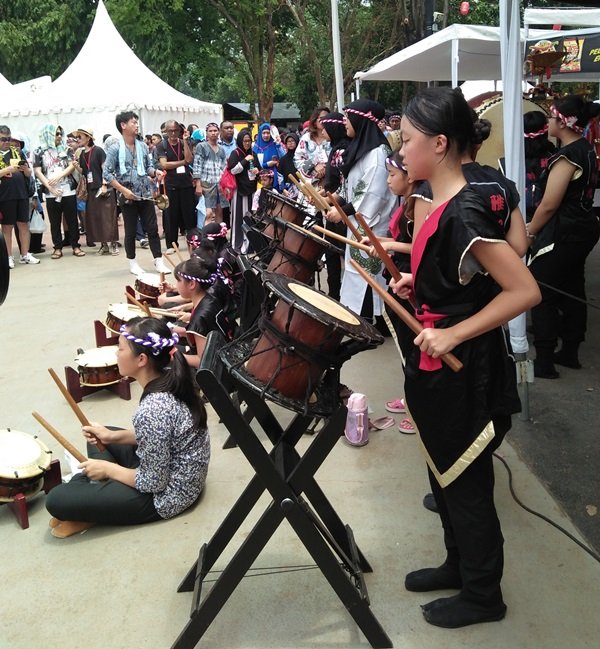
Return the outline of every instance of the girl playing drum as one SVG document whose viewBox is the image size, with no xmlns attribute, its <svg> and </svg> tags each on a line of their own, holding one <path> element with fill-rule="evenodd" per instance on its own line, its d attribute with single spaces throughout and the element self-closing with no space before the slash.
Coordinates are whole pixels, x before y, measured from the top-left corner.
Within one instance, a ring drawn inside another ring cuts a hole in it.
<svg viewBox="0 0 600 649">
<path fill-rule="evenodd" d="M 65 538 L 97 524 L 120 525 L 140 524 L 170 518 L 182 512 L 195 502 L 204 488 L 210 455 L 210 446 L 205 409 L 195 389 L 192 374 L 183 356 L 176 347 L 179 337 L 171 332 L 164 322 L 153 318 L 134 318 L 121 327 L 118 349 L 118 366 L 121 374 L 137 379 L 143 389 L 140 404 L 133 418 L 133 430 L 111 430 L 95 422 L 82 428 L 87 441 L 89 460 L 81 464 L 82 472 L 73 476 L 70 482 L 57 486 L 47 495 L 46 506 L 52 517 L 50 521 L 53 537 Z M 107 447 L 101 453 L 95 447 L 98 439 Z"/>
<path fill-rule="evenodd" d="M 485 204 L 465 181 L 460 160 L 472 140 L 473 121 L 466 102 L 459 91 L 441 87 L 426 89 L 410 101 L 402 118 L 402 153 L 409 176 L 430 181 L 433 198 L 430 213 L 414 238 L 411 257 L 411 273 L 390 284 L 397 294 L 407 297 L 412 291 L 417 307 L 416 315 L 426 328 L 416 337 L 407 357 L 405 372 L 405 396 L 427 459 L 430 483 L 440 512 L 447 555 L 441 567 L 421 569 L 406 575 L 405 588 L 420 592 L 456 588 L 459 594 L 433 601 L 421 607 L 426 620 L 433 625 L 452 628 L 502 619 L 506 610 L 500 586 L 503 569 L 503 539 L 494 503 L 492 455 L 511 425 L 511 414 L 520 410 L 514 369 L 506 351 L 501 325 L 539 302 L 540 296 L 536 283 L 513 249 L 506 243 L 503 228 L 488 215 Z M 441 363 L 439 357 L 451 350 L 465 366 L 457 374 Z"/>
</svg>

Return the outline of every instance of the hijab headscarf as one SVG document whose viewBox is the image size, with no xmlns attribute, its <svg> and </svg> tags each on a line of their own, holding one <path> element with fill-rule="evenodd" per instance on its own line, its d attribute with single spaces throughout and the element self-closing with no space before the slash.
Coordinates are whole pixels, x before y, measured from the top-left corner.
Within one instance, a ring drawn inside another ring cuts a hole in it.
<svg viewBox="0 0 600 649">
<path fill-rule="evenodd" d="M 385 115 L 385 109 L 380 103 L 366 99 L 360 99 L 351 103 L 344 108 L 347 117 L 354 129 L 355 133 L 346 151 L 342 173 L 346 178 L 354 165 L 367 153 L 383 144 L 388 146 L 387 140 L 377 124 Z"/>
<path fill-rule="evenodd" d="M 339 188 L 340 184 L 341 169 L 344 161 L 344 154 L 348 147 L 351 141 L 348 137 L 344 123 L 344 115 L 338 112 L 330 112 L 321 119 L 321 123 L 329 138 L 332 146 L 327 163 L 324 181 L 324 189 L 329 192 L 334 192 Z"/>
<path fill-rule="evenodd" d="M 274 158 L 280 159 L 280 148 L 272 136 L 267 142 L 263 138 L 263 132 L 268 130 L 271 134 L 271 125 L 268 123 L 264 123 L 260 125 L 257 139 L 252 148 L 252 150 L 258 157 L 261 166 L 265 169 L 269 168 L 267 164 L 270 161 Z M 277 174 L 274 174 L 273 183 L 273 188 L 279 191 L 279 184 Z"/>
<path fill-rule="evenodd" d="M 248 149 L 244 149 L 243 142 L 244 137 L 247 135 L 252 139 L 252 135 L 250 129 L 246 128 L 242 128 L 238 134 L 236 140 L 237 147 L 247 155 L 252 149 L 252 144 Z"/>
<path fill-rule="evenodd" d="M 58 146 L 55 143 L 56 132 L 60 129 L 64 133 L 64 130 L 61 126 L 53 124 L 46 124 L 41 129 L 39 133 L 40 149 L 43 151 L 50 149 L 54 149 L 59 153 L 66 153 L 67 148 L 64 142 L 64 134 L 61 142 Z"/>
<path fill-rule="evenodd" d="M 281 157 L 278 169 L 279 173 L 283 176 L 283 182 L 286 184 L 290 184 L 289 175 L 291 174 L 295 176 L 297 171 L 294 160 L 295 149 L 291 151 L 287 150 L 287 140 L 291 138 L 295 141 L 297 148 L 299 141 L 299 137 L 295 132 L 290 132 L 282 138 L 283 143 L 286 148 L 286 153 Z"/>
</svg>

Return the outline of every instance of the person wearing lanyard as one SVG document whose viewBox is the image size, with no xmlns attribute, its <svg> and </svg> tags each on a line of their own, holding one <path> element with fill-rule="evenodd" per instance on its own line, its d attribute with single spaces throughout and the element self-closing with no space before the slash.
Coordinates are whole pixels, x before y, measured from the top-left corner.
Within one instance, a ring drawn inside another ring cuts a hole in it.
<svg viewBox="0 0 600 649">
<path fill-rule="evenodd" d="M 156 147 L 156 157 L 159 161 L 160 166 L 166 173 L 166 190 L 169 200 L 168 217 L 165 224 L 165 234 L 167 248 L 171 248 L 173 243 L 177 243 L 180 228 L 186 232 L 196 226 L 195 199 L 190 167 L 193 158 L 189 142 L 189 133 L 184 128 L 182 139 L 180 135 L 182 130 L 177 121 L 171 120 L 166 123 L 167 139 L 160 142 Z"/>
</svg>

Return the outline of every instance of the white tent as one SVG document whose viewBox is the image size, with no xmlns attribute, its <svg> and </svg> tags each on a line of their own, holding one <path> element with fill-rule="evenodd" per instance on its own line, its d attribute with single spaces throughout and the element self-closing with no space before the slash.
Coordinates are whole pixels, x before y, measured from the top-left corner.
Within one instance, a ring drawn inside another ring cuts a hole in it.
<svg viewBox="0 0 600 649">
<path fill-rule="evenodd" d="M 529 7 L 525 8 L 523 21 L 525 26 L 532 25 L 552 25 L 556 24 L 569 27 L 584 26 L 590 27 L 595 26 L 600 26 L 600 9 L 588 7 L 584 8 L 537 8 Z"/>
<path fill-rule="evenodd" d="M 454 24 L 384 59 L 366 71 L 357 72 L 354 77 L 360 81 L 383 81 L 402 80 L 427 82 L 432 81 L 451 81 L 454 88 L 458 85 L 459 80 L 497 80 L 502 78 L 501 67 L 501 47 L 500 28 L 480 25 Z M 597 34 L 597 29 L 583 29 L 556 32 L 551 30 L 527 29 L 520 29 L 520 42 L 523 47 L 526 40 L 553 38 L 557 36 L 583 36 L 587 34 Z M 596 73 L 569 73 L 567 81 L 598 80 Z"/>
<path fill-rule="evenodd" d="M 12 85 L 0 71 L 0 90 L 4 91 L 12 88 Z"/>
<path fill-rule="evenodd" d="M 160 124 L 168 119 L 175 119 L 186 124 L 192 122 L 204 125 L 210 121 L 220 121 L 222 113 L 221 105 L 197 100 L 175 90 L 147 68 L 124 41 L 112 22 L 104 5 L 100 0 L 92 27 L 83 47 L 68 69 L 48 87 L 29 93 L 7 93 L 0 105 L 0 122 L 6 122 L 12 129 L 28 132 L 35 140 L 40 127 L 47 123 L 59 123 L 68 132 L 84 125 L 93 128 L 97 136 L 106 133 L 116 133 L 115 115 L 122 110 L 133 110 L 140 116 L 140 130 L 145 133 L 158 131 Z"/>
</svg>

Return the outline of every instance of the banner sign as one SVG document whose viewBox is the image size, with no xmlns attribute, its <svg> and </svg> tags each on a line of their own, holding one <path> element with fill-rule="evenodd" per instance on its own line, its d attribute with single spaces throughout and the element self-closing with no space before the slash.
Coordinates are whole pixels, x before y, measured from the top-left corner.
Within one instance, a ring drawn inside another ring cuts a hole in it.
<svg viewBox="0 0 600 649">
<path fill-rule="evenodd" d="M 576 36 L 561 36 L 557 30 L 557 36 L 550 39 L 536 40 L 527 40 L 526 60 L 532 55 L 557 52 L 565 52 L 564 58 L 560 61 L 560 68 L 557 64 L 551 66 L 552 74 L 587 73 L 597 73 L 600 80 L 600 34 L 591 34 Z M 544 63 L 539 67 L 547 67 Z"/>
</svg>

